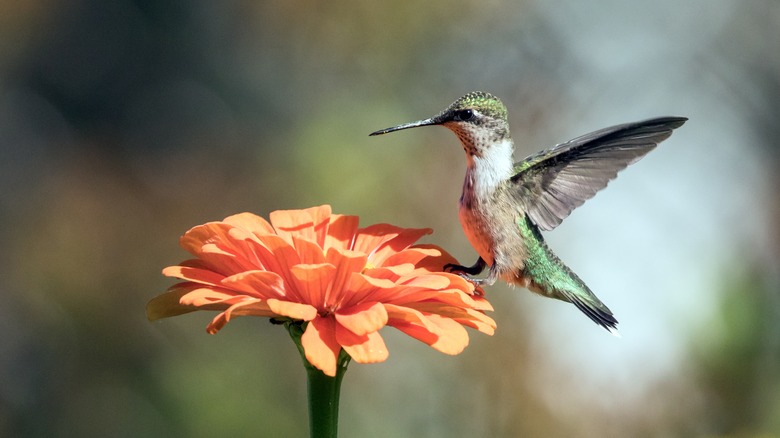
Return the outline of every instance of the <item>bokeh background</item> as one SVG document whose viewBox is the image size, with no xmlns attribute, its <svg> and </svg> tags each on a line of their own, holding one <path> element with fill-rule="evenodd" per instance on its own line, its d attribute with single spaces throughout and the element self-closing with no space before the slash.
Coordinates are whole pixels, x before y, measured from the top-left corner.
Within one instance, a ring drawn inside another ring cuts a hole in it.
<svg viewBox="0 0 780 438">
<path fill-rule="evenodd" d="M 330 203 L 336 212 L 360 215 L 363 225 L 378 222 L 436 229 L 428 241 L 444 246 L 469 265 L 475 257 L 460 229 L 456 213 L 465 159 L 455 136 L 441 128 L 425 128 L 369 139 L 370 131 L 432 115 L 469 90 L 487 90 L 503 98 L 509 110 L 518 158 L 592 130 L 660 115 L 685 115 L 691 121 L 547 236 L 549 244 L 617 314 L 623 339 L 612 338 L 571 306 L 500 285 L 488 289 L 499 331 L 492 337 L 474 334 L 464 354 L 450 358 L 388 328 L 383 331 L 392 355 L 384 364 L 351 366 L 344 383 L 339 428 L 343 437 L 453 436 L 610 437 L 780 437 L 780 319 L 778 166 L 780 162 L 780 2 L 719 0 L 630 2 L 573 0 L 381 2 L 254 1 L 32 0 L 0 3 L 0 437 L 119 437 L 306 436 L 305 375 L 296 350 L 282 329 L 258 318 L 239 318 L 214 337 L 204 333 L 211 314 L 197 313 L 152 324 L 144 316 L 145 302 L 172 284 L 159 270 L 186 258 L 177 238 L 191 226 L 246 210 L 266 215 L 271 211 Z"/>
</svg>

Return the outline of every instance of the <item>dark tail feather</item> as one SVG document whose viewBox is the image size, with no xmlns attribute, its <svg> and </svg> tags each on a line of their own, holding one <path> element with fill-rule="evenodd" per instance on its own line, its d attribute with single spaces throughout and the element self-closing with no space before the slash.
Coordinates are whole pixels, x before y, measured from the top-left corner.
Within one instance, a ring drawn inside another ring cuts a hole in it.
<svg viewBox="0 0 780 438">
<path fill-rule="evenodd" d="M 607 307 L 602 304 L 603 308 L 599 308 L 591 305 L 583 301 L 577 296 L 569 296 L 570 302 L 593 321 L 614 335 L 619 336 L 617 329 L 618 321 Z"/>
<path fill-rule="evenodd" d="M 517 274 L 518 279 L 527 279 L 531 281 L 525 285 L 531 290 L 545 296 L 562 300 L 573 304 L 593 321 L 614 335 L 619 336 L 616 327 L 618 323 L 609 308 L 600 301 L 576 274 L 571 271 L 547 246 L 539 230 L 527 215 L 525 221 L 519 223 L 521 232 L 526 241 L 528 254 L 523 270 Z"/>
</svg>

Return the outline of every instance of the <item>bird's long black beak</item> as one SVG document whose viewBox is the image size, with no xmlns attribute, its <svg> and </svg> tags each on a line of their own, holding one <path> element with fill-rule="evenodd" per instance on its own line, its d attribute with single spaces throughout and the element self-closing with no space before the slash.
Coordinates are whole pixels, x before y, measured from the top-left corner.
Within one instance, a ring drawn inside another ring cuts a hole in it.
<svg viewBox="0 0 780 438">
<path fill-rule="evenodd" d="M 425 126 L 437 125 L 441 123 L 441 118 L 438 116 L 418 121 L 399 125 L 392 127 L 376 131 L 368 135 L 373 136 L 380 135 L 396 131 L 412 128 L 418 127 Z"/>
</svg>

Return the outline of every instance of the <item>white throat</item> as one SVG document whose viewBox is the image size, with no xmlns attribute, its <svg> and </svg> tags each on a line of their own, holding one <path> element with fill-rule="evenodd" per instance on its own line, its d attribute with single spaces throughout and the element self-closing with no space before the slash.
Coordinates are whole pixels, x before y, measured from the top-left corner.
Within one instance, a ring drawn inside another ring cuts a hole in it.
<svg viewBox="0 0 780 438">
<path fill-rule="evenodd" d="M 514 163 L 513 154 L 514 148 L 511 138 L 506 138 L 493 145 L 480 156 L 467 154 L 467 166 L 466 179 L 464 182 L 464 193 L 470 191 L 478 198 L 490 195 L 495 189 L 499 185 L 511 177 L 513 172 Z"/>
</svg>

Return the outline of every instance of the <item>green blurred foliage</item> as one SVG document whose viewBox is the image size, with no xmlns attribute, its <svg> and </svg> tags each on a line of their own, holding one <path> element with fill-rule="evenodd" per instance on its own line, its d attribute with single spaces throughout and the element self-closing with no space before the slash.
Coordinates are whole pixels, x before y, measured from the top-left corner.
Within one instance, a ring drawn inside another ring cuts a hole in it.
<svg viewBox="0 0 780 438">
<path fill-rule="evenodd" d="M 382 222 L 437 230 L 429 238 L 469 264 L 474 257 L 455 219 L 464 163 L 455 137 L 433 128 L 368 139 L 370 131 L 432 115 L 465 92 L 482 88 L 504 98 L 517 144 L 517 157 L 609 124 L 665 114 L 688 115 L 690 123 L 551 234 L 550 243 L 619 315 L 625 338 L 615 342 L 567 306 L 501 286 L 489 290 L 499 328 L 494 338 L 475 334 L 464 354 L 449 358 L 388 328 L 383 331 L 392 355 L 384 364 L 351 366 L 343 385 L 341 436 L 609 436 L 780 436 L 780 303 L 777 179 L 780 87 L 780 9 L 776 2 L 575 2 L 571 1 L 376 3 L 356 1 L 57 1 L 32 0 L 20 2 L 0 1 L 0 247 L 0 437 L 102 436 L 304 436 L 307 430 L 304 372 L 298 354 L 283 330 L 261 319 L 239 318 L 214 337 L 204 333 L 210 315 L 198 313 L 150 324 L 144 316 L 145 302 L 172 284 L 159 271 L 187 257 L 176 241 L 189 227 L 242 211 L 259 213 L 330 203 L 336 212 L 360 215 L 363 224 Z"/>
<path fill-rule="evenodd" d="M 718 311 L 704 328 L 694 343 L 696 374 L 702 388 L 706 388 L 707 410 L 713 412 L 712 432 L 719 435 L 735 433 L 749 436 L 757 430 L 776 431 L 780 425 L 780 358 L 780 333 L 777 329 L 777 322 L 780 318 L 780 297 L 777 293 L 779 284 L 773 283 L 772 274 L 761 268 L 760 262 L 750 266 L 739 268 L 723 281 L 723 297 Z"/>
</svg>

